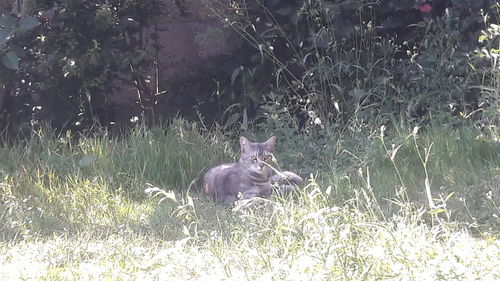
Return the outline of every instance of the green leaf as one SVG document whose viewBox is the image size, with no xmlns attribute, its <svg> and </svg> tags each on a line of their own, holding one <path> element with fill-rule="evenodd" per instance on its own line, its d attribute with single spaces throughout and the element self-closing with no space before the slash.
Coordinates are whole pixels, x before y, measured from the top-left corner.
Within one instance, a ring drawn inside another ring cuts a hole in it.
<svg viewBox="0 0 500 281">
<path fill-rule="evenodd" d="M 239 68 L 236 68 L 233 72 L 231 76 L 231 85 L 233 85 L 241 70 L 241 67 L 237 67 Z"/>
<path fill-rule="evenodd" d="M 454 194 L 454 192 L 450 192 L 452 193 L 448 194 L 444 200 L 444 202 L 447 202 Z"/>
<path fill-rule="evenodd" d="M 17 19 L 14 17 L 8 15 L 2 14 L 0 16 L 0 26 L 4 27 L 5 28 L 15 27 L 17 24 Z"/>
<path fill-rule="evenodd" d="M 28 16 L 24 16 L 26 17 L 21 18 L 19 22 L 20 27 L 24 29 L 30 29 L 40 25 L 40 22 L 36 19 L 34 17 Z"/>
<path fill-rule="evenodd" d="M 5 66 L 10 69 L 15 70 L 19 70 L 19 58 L 15 51 L 9 51 L 2 57 L 2 61 Z"/>
<path fill-rule="evenodd" d="M 95 160 L 97 158 L 96 155 L 92 154 L 86 154 L 88 155 L 84 155 L 79 161 L 78 164 L 80 168 L 84 168 L 90 166 Z"/>
<path fill-rule="evenodd" d="M 0 45 L 2 45 L 6 43 L 6 42 L 12 34 L 12 32 L 13 30 L 9 28 L 5 28 L 5 29 L 0 30 Z"/>
<path fill-rule="evenodd" d="M 444 212 L 445 212 L 445 210 L 441 208 L 439 208 L 428 212 L 428 214 L 438 214 Z"/>
</svg>

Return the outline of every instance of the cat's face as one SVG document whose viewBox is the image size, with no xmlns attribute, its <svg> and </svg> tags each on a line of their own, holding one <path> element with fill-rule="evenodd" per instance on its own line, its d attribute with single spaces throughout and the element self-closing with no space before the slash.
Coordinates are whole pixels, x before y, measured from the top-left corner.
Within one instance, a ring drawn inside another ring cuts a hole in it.
<svg viewBox="0 0 500 281">
<path fill-rule="evenodd" d="M 240 149 L 241 147 L 240 163 L 244 165 L 248 169 L 254 172 L 261 174 L 266 174 L 270 171 L 269 165 L 273 160 L 272 152 L 274 151 L 276 141 L 276 137 L 274 136 L 262 143 L 256 143 L 250 142 L 246 137 L 240 137 Z"/>
</svg>

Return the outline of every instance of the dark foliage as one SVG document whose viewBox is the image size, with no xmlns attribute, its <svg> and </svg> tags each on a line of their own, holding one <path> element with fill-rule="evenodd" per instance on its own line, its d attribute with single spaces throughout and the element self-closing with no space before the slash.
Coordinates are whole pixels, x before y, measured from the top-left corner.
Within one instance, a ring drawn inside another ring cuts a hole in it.
<svg viewBox="0 0 500 281">
<path fill-rule="evenodd" d="M 272 92 L 280 97 L 282 107 L 291 107 L 295 116 L 299 116 L 302 125 L 311 123 L 312 119 L 329 120 L 342 125 L 355 115 L 365 121 L 376 120 L 382 123 L 402 115 L 419 122 L 438 116 L 466 115 L 478 108 L 478 101 L 484 93 L 478 89 L 486 82 L 471 66 L 471 57 L 480 45 L 477 39 L 481 31 L 499 20 L 497 1 L 451 0 L 437 0 L 433 1 L 405 0 L 371 1 L 359 0 L 345 1 L 331 0 L 319 1 L 252 0 L 232 14 L 232 24 L 256 48 L 252 58 L 243 68 L 235 70 L 239 73 L 258 73 L 258 77 L 249 87 L 251 92 L 263 94 Z M 482 65 L 491 71 L 491 63 Z"/>
<path fill-rule="evenodd" d="M 159 1 L 153 0 L 110 1 L 56 0 L 35 0 L 30 2 L 29 13 L 35 16 L 41 24 L 31 29 L 17 29 L 5 44 L 1 46 L 0 53 L 15 52 L 21 59 L 17 70 L 0 66 L 0 84 L 4 93 L 3 103 L 0 109 L 0 128 L 10 127 L 12 132 L 22 130 L 24 123 L 26 128 L 46 120 L 55 128 L 61 130 L 72 128 L 78 129 L 97 121 L 106 125 L 114 120 L 112 105 L 112 93 L 127 86 L 136 88 L 144 103 L 152 98 L 148 83 L 149 78 L 146 69 L 150 69 L 155 59 L 153 49 L 146 47 L 143 30 L 154 23 L 160 12 Z M 144 108 L 145 104 L 139 104 L 135 106 Z"/>
<path fill-rule="evenodd" d="M 219 16 L 234 27 L 249 44 L 231 58 L 219 58 L 199 72 L 215 74 L 205 83 L 199 83 L 199 89 L 188 94 L 170 93 L 157 112 L 164 117 L 193 114 L 195 108 L 230 127 L 240 121 L 246 128 L 249 119 L 269 116 L 269 111 L 286 112 L 299 120 L 301 127 L 320 124 L 321 120 L 341 126 L 354 117 L 366 121 L 384 122 L 403 116 L 420 122 L 436 116 L 475 116 L 487 105 L 498 104 L 496 77 L 490 70 L 498 38 L 494 31 L 480 35 L 492 23 L 499 23 L 498 4 L 493 0 L 385 0 L 248 0 L 232 2 L 234 10 L 221 9 Z M 138 98 L 130 101 L 128 116 L 144 114 L 155 101 L 155 78 L 149 77 L 156 63 L 154 38 L 143 30 L 154 24 L 161 11 L 158 0 L 111 0 L 107 1 L 59 0 L 33 0 L 28 12 L 35 17 L 14 18 L 2 15 L 0 35 L 0 55 L 3 63 L 0 67 L 0 131 L 30 130 L 42 121 L 47 121 L 58 130 L 72 129 L 81 130 L 97 122 L 108 126 L 124 116 L 115 116 L 113 96 L 125 87 L 136 88 Z M 217 79 L 217 93 L 206 89 Z M 227 70 L 236 64 L 241 66 Z M 188 76 L 185 84 L 191 84 Z"/>
</svg>

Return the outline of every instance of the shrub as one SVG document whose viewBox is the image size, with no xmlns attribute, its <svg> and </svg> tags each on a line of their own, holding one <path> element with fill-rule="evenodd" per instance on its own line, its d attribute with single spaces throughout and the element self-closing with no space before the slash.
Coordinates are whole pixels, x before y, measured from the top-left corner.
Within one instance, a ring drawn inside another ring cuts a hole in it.
<svg viewBox="0 0 500 281">
<path fill-rule="evenodd" d="M 104 124 L 114 121 L 111 108 L 112 93 L 117 91 L 126 84 L 136 88 L 142 104 L 138 104 L 138 112 L 143 112 L 148 100 L 152 100 L 150 86 L 152 79 L 145 70 L 155 61 L 155 51 L 145 45 L 143 29 L 154 24 L 160 13 L 159 1 L 153 0 L 139 1 L 135 0 L 123 1 L 116 0 L 108 1 L 95 0 L 91 1 L 71 0 L 54 1 L 48 0 L 28 0 L 24 13 L 34 15 L 41 24 L 28 30 L 17 29 L 4 44 L 0 45 L 0 54 L 7 56 L 13 52 L 20 58 L 19 65 L 10 69 L 0 66 L 1 77 L 0 82 L 4 92 L 0 129 L 10 125 L 13 131 L 17 131 L 22 123 L 35 124 L 41 121 L 49 121 L 56 129 L 80 128 L 97 120 Z M 7 19 L 16 20 L 13 16 Z M 23 17 L 20 21 L 22 27 Z"/>
<path fill-rule="evenodd" d="M 244 68 L 233 73 L 232 80 L 237 80 L 242 75 L 233 74 L 248 72 L 256 76 L 245 85 L 245 92 L 272 94 L 284 97 L 282 104 L 301 120 L 301 126 L 311 124 L 317 118 L 343 125 L 354 118 L 367 122 L 384 123 L 399 116 L 422 122 L 437 117 L 450 124 L 450 116 L 467 116 L 479 107 L 479 101 L 485 93 L 477 90 L 485 81 L 478 81 L 471 67 L 476 67 L 491 73 L 491 61 L 486 65 L 476 65 L 469 59 L 477 47 L 477 36 L 482 28 L 498 21 L 496 8 L 493 1 L 364 1 L 284 1 L 280 0 L 266 1 L 245 1 L 246 7 L 234 2 L 235 9 L 232 13 L 216 7 L 213 12 L 237 30 L 256 49 L 250 61 Z"/>
</svg>

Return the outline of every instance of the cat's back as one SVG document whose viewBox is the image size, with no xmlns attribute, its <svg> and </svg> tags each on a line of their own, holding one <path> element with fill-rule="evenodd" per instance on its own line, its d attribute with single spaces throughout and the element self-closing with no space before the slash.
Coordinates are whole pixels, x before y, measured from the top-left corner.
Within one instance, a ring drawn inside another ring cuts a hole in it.
<svg viewBox="0 0 500 281">
<path fill-rule="evenodd" d="M 237 163 L 226 163 L 228 164 L 223 164 L 216 166 L 212 168 L 205 174 L 203 182 L 204 191 L 203 191 L 206 196 L 212 196 L 216 191 L 215 189 L 217 185 L 217 181 L 220 181 L 220 179 L 225 177 L 229 174 L 234 173 L 236 169 Z"/>
</svg>

